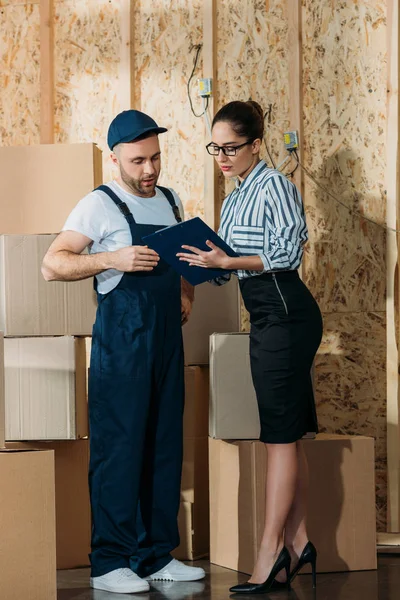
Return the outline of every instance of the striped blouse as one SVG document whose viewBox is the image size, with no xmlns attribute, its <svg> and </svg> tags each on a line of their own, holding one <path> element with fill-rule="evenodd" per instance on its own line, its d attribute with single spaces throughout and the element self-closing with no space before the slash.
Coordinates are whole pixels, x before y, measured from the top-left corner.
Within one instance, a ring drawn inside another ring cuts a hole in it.
<svg viewBox="0 0 400 600">
<path fill-rule="evenodd" d="M 296 270 L 300 265 L 303 254 L 303 246 L 308 238 L 304 209 L 300 195 L 295 185 L 277 170 L 269 168 L 263 160 L 259 163 L 241 184 L 237 182 L 235 190 L 227 196 L 222 206 L 219 236 L 239 254 L 246 256 L 259 255 L 264 265 L 264 272 L 282 270 Z M 236 272 L 239 279 L 261 274 L 261 271 L 252 271 L 240 270 Z M 214 281 L 218 286 L 229 281 L 229 274 Z"/>
</svg>

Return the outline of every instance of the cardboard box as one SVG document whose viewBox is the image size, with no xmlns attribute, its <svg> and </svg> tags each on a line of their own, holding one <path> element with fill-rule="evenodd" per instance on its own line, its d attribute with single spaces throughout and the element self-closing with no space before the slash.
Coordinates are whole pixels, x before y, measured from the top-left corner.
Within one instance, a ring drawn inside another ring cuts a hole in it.
<svg viewBox="0 0 400 600">
<path fill-rule="evenodd" d="M 208 438 L 208 423 L 209 401 L 209 366 L 187 366 L 185 369 L 185 398 L 184 421 L 184 438 Z"/>
<path fill-rule="evenodd" d="M 55 459 L 55 492 L 57 569 L 70 569 L 89 566 L 89 559 L 91 535 L 91 514 L 88 481 L 89 455 L 89 440 L 78 440 L 76 441 L 54 442 L 7 442 L 7 449 L 18 449 L 53 450 Z"/>
<path fill-rule="evenodd" d="M 249 333 L 216 333 L 210 336 L 210 397 L 209 436 L 216 439 L 258 439 L 260 434 L 260 425 L 258 407 L 250 369 L 249 344 Z"/>
<path fill-rule="evenodd" d="M 1 450 L 0 455 L 0 478 L 3 489 L 7 492 L 2 494 L 0 517 L 0 581 L 1 597 L 5 600 L 21 600 L 25 598 L 31 600 L 56 600 L 56 545 L 55 522 L 54 455 L 53 451 L 15 451 Z"/>
<path fill-rule="evenodd" d="M 183 328 L 183 334 L 186 365 L 194 365 L 209 364 L 209 336 L 215 332 L 228 332 L 240 330 L 240 295 L 237 277 L 232 277 L 230 282 L 222 286 L 216 286 L 206 283 L 195 287 L 195 299 L 192 312 L 188 322 Z"/>
<path fill-rule="evenodd" d="M 46 282 L 41 273 L 41 266 L 43 258 L 56 235 L 1 235 L 0 240 L 0 328 L 8 336 L 26 336 L 91 335 L 97 307 L 92 278 L 75 282 Z"/>
<path fill-rule="evenodd" d="M 321 434 L 315 440 L 303 440 L 310 468 L 310 483 L 308 507 L 308 533 L 318 551 L 318 572 L 325 572 L 376 569 L 376 542 L 374 456 L 374 439 L 361 436 L 344 436 Z M 264 527 L 266 451 L 262 442 L 250 441 L 229 442 L 209 439 L 210 488 L 210 561 L 220 566 L 248 573 L 252 572 Z"/>
<path fill-rule="evenodd" d="M 248 439 L 259 439 L 260 431 L 259 411 L 251 374 L 248 333 L 214 333 L 210 338 L 210 400 L 209 423 L 209 436 L 215 439 L 235 440 Z M 303 438 L 310 439 L 315 438 L 315 432 L 308 432 Z"/>
<path fill-rule="evenodd" d="M 0 232 L 10 234 L 32 234 L 55 233 L 61 230 L 70 212 L 81 198 L 102 183 L 102 153 L 93 143 L 82 144 L 59 144 L 0 147 L 0 176 L 4 201 L 0 203 Z"/>
<path fill-rule="evenodd" d="M 181 494 L 181 503 L 178 521 L 181 540 L 180 546 L 173 552 L 173 556 L 180 560 L 192 560 L 209 555 L 209 503 L 208 470 L 208 415 L 209 393 L 209 366 L 190 366 L 185 368 L 185 401 L 184 424 L 184 451 L 182 471 Z"/>
<path fill-rule="evenodd" d="M 208 415 L 209 393 L 209 370 L 207 366 L 198 367 L 185 367 L 185 400 L 184 423 L 184 450 L 182 470 L 181 495 L 181 502 L 195 503 L 202 506 L 205 517 L 204 525 L 208 530 L 208 507 L 209 503 L 208 490 Z"/>
<path fill-rule="evenodd" d="M 188 502 L 181 502 L 178 518 L 178 523 L 180 535 L 180 545 L 172 552 L 172 556 L 179 560 L 196 560 L 209 555 L 209 531 L 208 526 L 205 526 L 205 520 L 206 516 L 201 506 Z"/>
<path fill-rule="evenodd" d="M 4 361 L 0 361 L 0 448 L 3 448 L 5 445 L 5 393 L 4 370 Z M 4 352 L 4 339 L 3 334 L 4 333 L 0 332 L 0 358 Z"/>
<path fill-rule="evenodd" d="M 182 471 L 181 494 L 181 501 L 196 503 L 198 502 L 208 507 L 209 502 L 208 491 L 208 438 L 184 438 L 184 447 Z M 208 518 L 204 525 L 208 526 Z"/>
<path fill-rule="evenodd" d="M 4 338 L 4 352 L 0 361 L 4 364 L 5 378 L 5 403 L 6 441 L 32 440 L 51 440 L 74 439 L 88 436 L 88 414 L 86 388 L 86 364 L 84 339 L 67 337 L 56 337 L 52 338 Z"/>
</svg>

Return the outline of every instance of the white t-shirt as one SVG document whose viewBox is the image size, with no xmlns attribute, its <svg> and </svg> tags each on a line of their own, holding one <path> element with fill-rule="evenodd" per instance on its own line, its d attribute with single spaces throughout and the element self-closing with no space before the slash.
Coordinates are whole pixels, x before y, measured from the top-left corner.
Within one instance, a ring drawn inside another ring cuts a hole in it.
<svg viewBox="0 0 400 600">
<path fill-rule="evenodd" d="M 94 241 L 89 247 L 89 254 L 110 251 L 115 251 L 132 244 L 132 240 L 128 222 L 111 198 L 101 191 L 93 191 L 80 200 L 67 219 L 62 231 L 71 230 L 82 234 Z M 115 180 L 107 184 L 129 208 L 137 224 L 150 224 L 168 226 L 177 223 L 172 208 L 164 194 L 157 187 L 155 196 L 151 198 L 144 198 L 136 196 L 124 190 Z M 98 291 L 101 295 L 107 293 L 117 286 L 122 277 L 123 273 L 114 269 L 109 269 L 97 275 Z M 176 193 L 171 189 L 183 221 L 184 213 L 182 204 Z"/>
</svg>

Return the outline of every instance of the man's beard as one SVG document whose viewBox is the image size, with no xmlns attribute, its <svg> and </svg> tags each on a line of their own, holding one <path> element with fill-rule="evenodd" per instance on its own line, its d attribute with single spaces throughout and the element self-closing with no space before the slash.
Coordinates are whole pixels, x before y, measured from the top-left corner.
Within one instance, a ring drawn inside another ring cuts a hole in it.
<svg viewBox="0 0 400 600">
<path fill-rule="evenodd" d="M 122 181 L 129 187 L 133 194 L 145 197 L 153 197 L 154 195 L 155 187 L 158 179 L 158 175 L 155 175 L 154 180 L 154 184 L 150 187 L 142 187 L 142 182 L 152 178 L 146 178 L 139 180 L 133 178 L 128 175 L 120 164 L 120 172 Z"/>
</svg>

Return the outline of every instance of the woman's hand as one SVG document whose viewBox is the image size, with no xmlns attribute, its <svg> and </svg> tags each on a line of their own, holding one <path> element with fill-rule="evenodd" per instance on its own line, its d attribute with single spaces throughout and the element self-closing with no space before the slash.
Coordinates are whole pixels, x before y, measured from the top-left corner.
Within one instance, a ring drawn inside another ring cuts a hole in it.
<svg viewBox="0 0 400 600">
<path fill-rule="evenodd" d="M 229 256 L 220 248 L 207 240 L 206 244 L 212 250 L 208 251 L 203 251 L 195 247 L 184 245 L 181 247 L 192 252 L 195 254 L 181 253 L 176 254 L 180 260 L 188 262 L 190 266 L 196 266 L 204 268 L 219 268 L 228 269 Z"/>
</svg>

